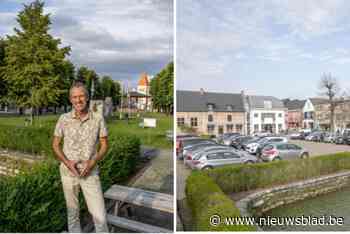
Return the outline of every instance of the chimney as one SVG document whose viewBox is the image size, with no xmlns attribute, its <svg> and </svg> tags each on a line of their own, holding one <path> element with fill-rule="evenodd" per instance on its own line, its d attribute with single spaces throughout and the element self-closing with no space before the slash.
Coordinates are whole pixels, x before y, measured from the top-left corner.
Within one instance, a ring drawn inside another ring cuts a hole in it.
<svg viewBox="0 0 350 234">
<path fill-rule="evenodd" d="M 241 95 L 243 99 L 245 97 L 245 93 L 244 90 L 241 90 Z"/>
<path fill-rule="evenodd" d="M 204 95 L 205 92 L 203 88 L 200 88 L 200 94 L 203 95 Z"/>
</svg>

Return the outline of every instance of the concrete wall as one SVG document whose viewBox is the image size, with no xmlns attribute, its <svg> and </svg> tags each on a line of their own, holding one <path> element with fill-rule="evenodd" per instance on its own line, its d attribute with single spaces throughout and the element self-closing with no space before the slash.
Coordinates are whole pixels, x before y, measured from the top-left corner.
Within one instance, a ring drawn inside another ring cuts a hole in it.
<svg viewBox="0 0 350 234">
<path fill-rule="evenodd" d="M 350 185 L 350 172 L 342 172 L 308 180 L 275 187 L 257 192 L 249 195 L 240 201 L 236 202 L 236 206 L 240 209 L 242 216 L 261 216 L 263 213 L 276 207 L 302 200 L 306 198 L 315 197 L 319 195 L 329 193 Z"/>
</svg>

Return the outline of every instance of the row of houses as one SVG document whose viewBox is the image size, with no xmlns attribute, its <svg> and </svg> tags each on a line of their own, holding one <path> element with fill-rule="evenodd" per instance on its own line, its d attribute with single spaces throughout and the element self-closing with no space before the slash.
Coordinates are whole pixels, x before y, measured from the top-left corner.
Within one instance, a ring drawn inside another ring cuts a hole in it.
<svg viewBox="0 0 350 234">
<path fill-rule="evenodd" d="M 329 104 L 326 99 L 318 98 L 312 98 L 305 100 L 293 100 L 287 99 L 281 100 L 273 96 L 247 95 L 242 91 L 241 93 L 228 93 L 206 92 L 202 89 L 199 91 L 190 91 L 178 90 L 177 95 L 176 110 L 177 126 L 182 127 L 186 126 L 191 128 L 200 134 L 217 135 L 230 132 L 238 132 L 242 134 L 252 134 L 260 132 L 268 132 L 276 134 L 290 130 L 313 129 L 322 129 L 326 130 L 330 129 L 330 121 Z M 350 127 L 350 100 L 342 100 L 337 107 L 335 113 L 335 120 L 336 130 L 341 131 L 342 129 Z"/>
</svg>

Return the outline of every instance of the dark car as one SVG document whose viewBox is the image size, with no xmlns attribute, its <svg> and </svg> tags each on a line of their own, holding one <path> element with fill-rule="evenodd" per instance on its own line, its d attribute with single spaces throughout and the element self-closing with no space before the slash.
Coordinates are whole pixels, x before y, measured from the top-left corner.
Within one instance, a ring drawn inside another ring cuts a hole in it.
<svg viewBox="0 0 350 234">
<path fill-rule="evenodd" d="M 241 149 L 243 148 L 242 144 L 244 144 L 244 143 L 254 139 L 254 137 L 250 136 L 243 136 L 239 137 L 235 139 L 231 142 L 231 146 L 237 149 Z"/>
<path fill-rule="evenodd" d="M 343 133 L 343 140 L 344 144 L 346 144 L 350 145 L 350 129 L 345 129 Z"/>
</svg>

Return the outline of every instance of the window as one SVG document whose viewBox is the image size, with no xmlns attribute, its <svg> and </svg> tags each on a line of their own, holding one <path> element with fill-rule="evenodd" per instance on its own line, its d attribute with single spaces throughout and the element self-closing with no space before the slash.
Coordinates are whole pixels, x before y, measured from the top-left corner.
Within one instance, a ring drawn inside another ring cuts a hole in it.
<svg viewBox="0 0 350 234">
<path fill-rule="evenodd" d="M 281 142 L 284 140 L 281 138 L 273 138 L 268 141 L 269 142 Z"/>
<path fill-rule="evenodd" d="M 259 114 L 258 116 L 258 113 L 255 113 L 254 116 L 256 118 L 258 118 Z"/>
<path fill-rule="evenodd" d="M 177 126 L 179 127 L 184 125 L 184 118 L 177 118 Z"/>
<path fill-rule="evenodd" d="M 227 105 L 227 111 L 232 111 L 233 110 L 233 106 L 231 105 Z"/>
<path fill-rule="evenodd" d="M 242 124 L 236 124 L 236 132 L 241 132 L 243 127 Z"/>
<path fill-rule="evenodd" d="M 233 132 L 233 124 L 227 124 L 226 126 L 227 132 Z"/>
<path fill-rule="evenodd" d="M 291 144 L 288 144 L 287 146 L 289 150 L 301 150 L 301 148 L 299 146 Z"/>
<path fill-rule="evenodd" d="M 264 101 L 264 108 L 267 109 L 271 109 L 272 107 L 272 102 L 270 101 Z"/>
<path fill-rule="evenodd" d="M 213 111 L 214 107 L 214 105 L 212 104 L 207 104 L 208 110 L 209 111 Z"/>
<path fill-rule="evenodd" d="M 278 128 L 280 132 L 282 129 L 282 124 L 278 124 Z"/>
<path fill-rule="evenodd" d="M 287 144 L 280 144 L 282 145 L 278 145 L 277 148 L 279 150 L 287 150 L 288 149 Z"/>
<path fill-rule="evenodd" d="M 209 114 L 211 115 L 208 115 L 208 122 L 213 122 L 213 115 Z"/>
<path fill-rule="evenodd" d="M 198 126 L 198 122 L 197 118 L 191 118 L 191 127 L 197 127 Z"/>
<path fill-rule="evenodd" d="M 256 124 L 254 126 L 254 132 L 258 132 L 259 130 L 259 126 L 260 125 Z"/>
<path fill-rule="evenodd" d="M 227 159 L 239 158 L 241 157 L 237 154 L 236 154 L 229 152 L 225 152 L 224 154 L 224 158 Z"/>
<path fill-rule="evenodd" d="M 207 130 L 208 134 L 212 134 L 213 133 L 215 129 L 215 125 L 210 124 L 210 125 L 207 126 Z"/>
<path fill-rule="evenodd" d="M 279 113 L 278 116 L 279 117 L 281 118 L 282 117 L 282 113 Z"/>
<path fill-rule="evenodd" d="M 223 158 L 223 153 L 210 153 L 212 154 L 208 154 L 207 157 L 208 160 L 212 160 L 223 159 L 224 157 Z"/>
<path fill-rule="evenodd" d="M 232 115 L 227 115 L 227 121 L 230 122 L 232 121 Z"/>
</svg>

